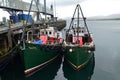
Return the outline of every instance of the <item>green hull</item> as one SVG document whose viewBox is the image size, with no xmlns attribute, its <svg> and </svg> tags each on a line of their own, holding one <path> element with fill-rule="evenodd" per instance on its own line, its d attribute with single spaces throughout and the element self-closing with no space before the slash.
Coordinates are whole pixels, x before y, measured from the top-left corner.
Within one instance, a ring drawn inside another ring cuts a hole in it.
<svg viewBox="0 0 120 80">
<path fill-rule="evenodd" d="M 72 70 L 72 66 L 71 68 L 66 60 L 65 59 L 63 63 L 63 67 L 64 77 L 68 80 L 91 80 L 91 78 L 94 72 L 95 62 L 94 55 L 93 55 L 86 66 L 82 69 L 78 71 L 77 71 L 73 69 Z"/>
<path fill-rule="evenodd" d="M 67 46 L 66 49 L 65 58 L 70 64 L 74 69 L 79 70 L 87 64 L 91 58 L 93 54 L 93 51 L 89 52 L 91 53 L 88 52 L 89 48 L 90 47 L 85 47 L 71 46 Z M 72 51 L 69 50 L 72 49 Z"/>
<path fill-rule="evenodd" d="M 60 46 L 46 45 L 40 45 L 27 43 L 26 44 L 25 50 L 22 50 L 21 55 L 22 61 L 24 65 L 25 69 L 25 71 L 24 71 L 27 76 L 33 74 L 34 73 L 45 66 L 46 65 L 57 58 L 58 55 L 61 55 L 59 53 L 60 51 L 58 50 L 62 47 Z"/>
</svg>

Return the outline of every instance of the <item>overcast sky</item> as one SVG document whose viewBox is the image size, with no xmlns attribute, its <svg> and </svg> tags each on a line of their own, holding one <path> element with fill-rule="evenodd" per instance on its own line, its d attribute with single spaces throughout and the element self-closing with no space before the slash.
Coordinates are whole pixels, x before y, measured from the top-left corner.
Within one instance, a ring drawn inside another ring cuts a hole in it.
<svg viewBox="0 0 120 80">
<path fill-rule="evenodd" d="M 49 8 L 52 3 L 54 7 L 55 12 L 54 10 L 55 13 L 56 11 L 56 16 L 60 18 L 71 17 L 72 17 L 74 10 L 77 4 L 80 4 L 82 8 L 84 15 L 84 16 L 88 17 L 97 16 L 107 16 L 113 14 L 120 14 L 120 0 L 46 0 L 47 4 L 47 5 Z M 0 14 L 5 14 L 8 12 L 3 12 L 3 13 L 1 12 Z M 43 1 L 45 0 L 40 0 L 41 3 L 45 2 Z M 23 0 L 26 1 L 32 1 L 30 0 Z M 0 19 L 1 17 L 3 15 L 0 15 Z"/>
<path fill-rule="evenodd" d="M 83 12 L 86 17 L 99 16 L 107 16 L 113 14 L 120 14 L 120 0 L 54 0 L 56 4 L 56 15 L 62 18 L 67 17 L 72 17 L 72 15 L 77 4 L 79 3 L 81 5 Z M 53 0 L 48 0 L 48 1 L 47 5 L 49 3 L 50 5 L 50 1 L 53 2 Z"/>
<path fill-rule="evenodd" d="M 53 4 L 55 9 L 54 9 L 55 11 L 53 12 L 56 12 L 56 16 L 61 17 L 59 18 L 71 17 L 77 4 L 80 4 L 82 8 L 83 12 L 86 17 L 99 16 L 107 16 L 113 14 L 120 14 L 120 0 L 46 0 L 48 8 L 51 4 Z M 40 0 L 40 1 L 42 4 L 44 0 Z"/>
</svg>

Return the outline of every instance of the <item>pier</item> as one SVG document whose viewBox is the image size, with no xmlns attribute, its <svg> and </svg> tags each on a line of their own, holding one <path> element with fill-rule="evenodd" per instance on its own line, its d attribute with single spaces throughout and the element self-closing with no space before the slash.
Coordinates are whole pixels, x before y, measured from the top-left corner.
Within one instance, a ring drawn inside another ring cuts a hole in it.
<svg viewBox="0 0 120 80">
<path fill-rule="evenodd" d="M 0 0 L 0 8 L 3 8 L 3 9 L 16 10 L 16 11 L 29 11 L 29 8 L 31 3 L 25 2 L 21 0 Z M 53 10 L 47 7 L 46 7 L 46 12 L 45 12 L 45 8 L 43 4 L 40 3 L 37 3 L 37 6 L 35 2 L 33 3 L 33 5 L 31 6 L 31 12 L 38 12 L 38 9 L 39 9 L 40 13 L 46 13 L 46 14 L 53 15 Z M 36 0 L 33 0 L 36 1 Z M 37 7 L 38 6 L 38 7 Z"/>
<path fill-rule="evenodd" d="M 3 9 L 3 10 L 8 12 L 9 15 L 10 13 L 10 17 L 15 18 L 12 20 L 15 20 L 14 24 L 9 24 L 11 20 L 8 21 L 5 17 L 4 19 L 0 24 L 0 34 L 5 33 L 9 30 L 9 25 L 12 31 L 13 30 L 19 29 L 23 27 L 23 24 L 26 19 L 26 22 L 28 17 L 23 17 L 27 15 L 26 13 L 25 15 L 22 13 L 25 11 L 29 13 L 30 12 L 34 12 L 34 14 L 29 16 L 32 16 L 30 17 L 32 21 L 32 17 L 33 19 L 36 15 L 37 17 L 37 21 L 35 23 L 39 21 L 40 20 L 39 16 L 40 18 L 40 14 L 47 15 L 49 15 L 53 17 L 53 11 L 52 7 L 50 8 L 46 7 L 46 3 L 44 1 L 44 4 L 42 4 L 38 1 L 40 0 L 31 0 L 31 1 L 30 3 L 26 2 L 25 2 L 22 0 L 0 0 L 0 8 Z M 22 18 L 26 18 L 21 20 L 16 19 L 19 18 L 19 13 L 24 15 Z M 30 24 L 31 26 L 31 22 L 27 22 L 28 27 Z"/>
</svg>

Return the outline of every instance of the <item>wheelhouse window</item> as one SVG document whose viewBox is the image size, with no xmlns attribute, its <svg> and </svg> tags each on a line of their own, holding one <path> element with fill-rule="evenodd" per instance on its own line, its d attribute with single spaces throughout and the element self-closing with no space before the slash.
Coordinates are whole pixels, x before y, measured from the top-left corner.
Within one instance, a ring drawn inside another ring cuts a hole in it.
<svg viewBox="0 0 120 80">
<path fill-rule="evenodd" d="M 44 32 L 41 32 L 41 35 L 44 35 Z"/>
<path fill-rule="evenodd" d="M 51 35 L 52 33 L 50 30 L 49 34 Z"/>
<path fill-rule="evenodd" d="M 84 30 L 82 30 L 82 33 L 84 33 Z"/>
<path fill-rule="evenodd" d="M 47 30 L 46 32 L 46 36 L 48 34 Z"/>
</svg>

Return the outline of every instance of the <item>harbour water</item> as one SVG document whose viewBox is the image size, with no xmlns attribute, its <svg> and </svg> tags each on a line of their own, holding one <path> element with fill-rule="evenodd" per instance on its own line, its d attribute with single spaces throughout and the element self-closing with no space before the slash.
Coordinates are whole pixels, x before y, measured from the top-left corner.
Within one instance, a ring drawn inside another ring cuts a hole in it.
<svg viewBox="0 0 120 80">
<path fill-rule="evenodd" d="M 89 30 L 93 33 L 94 40 L 96 48 L 96 51 L 94 52 L 94 56 L 91 60 L 88 65 L 79 71 L 74 71 L 69 65 L 65 60 L 64 62 L 64 56 L 63 58 L 59 57 L 59 59 L 55 61 L 50 64 L 33 75 L 29 77 L 26 78 L 23 73 L 23 68 L 24 68 L 20 61 L 19 56 L 18 56 L 12 60 L 6 68 L 6 69 L 0 72 L 0 80 L 120 80 L 120 68 L 119 70 L 120 62 L 120 36 L 120 21 L 118 20 L 113 20 L 109 21 L 89 21 L 87 22 Z"/>
<path fill-rule="evenodd" d="M 95 66 L 94 73 L 92 77 L 92 80 L 120 80 L 120 68 L 119 70 L 120 62 L 120 36 L 119 38 L 120 34 L 120 23 L 119 19 L 118 21 L 116 20 L 112 20 L 114 21 L 93 21 L 88 23 L 89 26 L 92 33 L 93 31 L 94 35 L 94 38 L 96 46 L 95 57 Z"/>
</svg>

